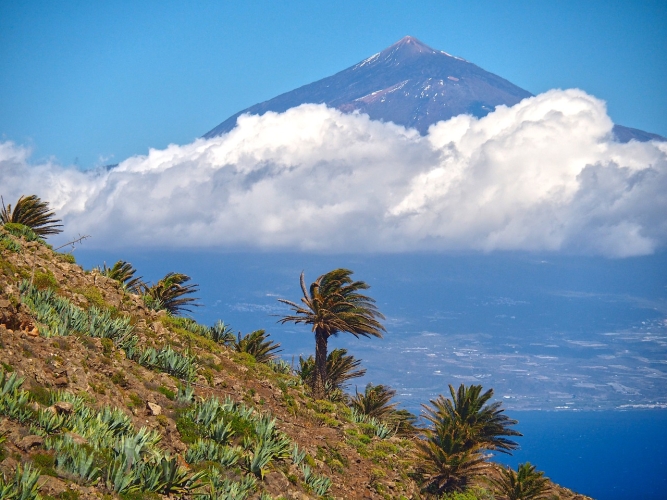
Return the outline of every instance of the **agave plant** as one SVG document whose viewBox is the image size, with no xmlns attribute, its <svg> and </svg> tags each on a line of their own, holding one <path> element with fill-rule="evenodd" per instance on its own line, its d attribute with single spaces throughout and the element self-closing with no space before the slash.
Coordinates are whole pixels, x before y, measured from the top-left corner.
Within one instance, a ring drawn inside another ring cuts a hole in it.
<svg viewBox="0 0 667 500">
<path fill-rule="evenodd" d="M 220 444 L 226 444 L 234 433 L 232 429 L 231 422 L 226 423 L 222 420 L 218 420 L 220 421 L 213 422 L 209 427 L 207 431 L 207 435 L 216 442 Z"/>
<path fill-rule="evenodd" d="M 263 479 L 266 472 L 267 465 L 274 459 L 284 458 L 289 449 L 289 440 L 283 436 L 278 438 L 265 440 L 261 439 L 256 442 L 252 453 L 248 459 L 248 470 L 261 479 Z"/>
<path fill-rule="evenodd" d="M 188 353 L 182 354 L 174 350 L 170 345 L 158 351 L 157 356 L 157 366 L 164 371 L 187 381 L 192 381 L 195 377 L 197 369 L 197 363 L 195 357 L 188 355 Z"/>
<path fill-rule="evenodd" d="M 8 236 L 4 234 L 0 234 L 0 246 L 12 252 L 16 253 L 20 253 L 22 249 L 21 245 L 17 242 Z"/>
<path fill-rule="evenodd" d="M 20 389 L 25 379 L 18 376 L 17 372 L 13 372 L 9 374 L 0 368 L 0 398 L 4 398 L 9 395 L 16 394 L 20 391 Z"/>
<path fill-rule="evenodd" d="M 194 399 L 195 391 L 191 384 L 187 384 L 185 385 L 179 385 L 175 400 L 180 403 L 191 403 Z"/>
<path fill-rule="evenodd" d="M 186 493 L 191 489 L 198 486 L 198 482 L 206 473 L 206 471 L 200 471 L 192 474 L 184 467 L 179 464 L 176 457 L 163 456 L 156 462 L 143 464 L 141 468 L 142 484 L 142 489 L 167 495 L 180 495 Z"/>
<path fill-rule="evenodd" d="M 141 490 L 141 478 L 138 473 L 137 469 L 133 469 L 123 456 L 117 456 L 111 463 L 107 471 L 106 480 L 106 485 L 108 489 L 120 494 L 132 493 Z"/>
<path fill-rule="evenodd" d="M 395 429 L 394 429 L 382 421 L 359 412 L 353 408 L 350 410 L 350 416 L 353 422 L 360 424 L 364 424 L 372 429 L 373 435 L 381 439 L 385 439 L 395 433 Z"/>
<path fill-rule="evenodd" d="M 75 394 L 71 392 L 62 390 L 54 390 L 49 393 L 49 404 L 52 405 L 59 402 L 66 402 L 72 404 L 73 408 L 72 409 L 73 413 L 79 413 L 86 405 L 86 400 L 83 396 Z"/>
<path fill-rule="evenodd" d="M 27 407 L 30 397 L 28 392 L 20 389 L 25 378 L 19 378 L 17 374 L 13 373 L 8 376 L 6 372 L 0 369 L 0 414 L 3 414 L 10 418 L 23 423 L 29 421 L 32 417 L 32 411 Z"/>
<path fill-rule="evenodd" d="M 241 455 L 241 450 L 237 447 L 222 446 L 214 441 L 206 439 L 199 439 L 188 448 L 185 458 L 188 463 L 193 464 L 204 461 L 213 461 L 224 467 L 230 467 L 237 463 Z"/>
<path fill-rule="evenodd" d="M 239 332 L 237 339 L 233 342 L 232 347 L 238 352 L 244 352 L 252 355 L 257 362 L 266 363 L 272 361 L 277 357 L 277 353 L 281 351 L 279 343 L 275 343 L 267 338 L 271 335 L 262 330 L 257 330 L 242 337 Z"/>
<path fill-rule="evenodd" d="M 292 375 L 292 366 L 286 361 L 282 359 L 275 359 L 268 362 L 268 366 L 275 372 L 279 374 L 288 375 Z"/>
<path fill-rule="evenodd" d="M 536 467 L 527 462 L 518 465 L 516 472 L 510 468 L 501 468 L 500 473 L 500 477 L 496 478 L 490 477 L 486 480 L 496 489 L 496 497 L 500 500 L 537 500 L 550 498 L 549 491 L 549 479 L 544 476 L 544 472 L 536 471 Z"/>
<path fill-rule="evenodd" d="M 20 224 L 28 227 L 36 234 L 41 237 L 60 233 L 62 225 L 57 223 L 62 221 L 55 218 L 55 213 L 49 210 L 48 202 L 43 201 L 35 195 L 20 196 L 12 211 L 12 205 L 5 206 L 3 198 L 2 201 L 2 209 L 0 212 L 0 223 L 5 224 Z"/>
<path fill-rule="evenodd" d="M 244 476 L 240 481 L 235 481 L 223 477 L 217 468 L 210 468 L 207 472 L 208 479 L 207 492 L 194 494 L 198 500 L 245 500 L 251 492 L 255 490 L 257 482 L 254 476 L 248 475 Z"/>
<path fill-rule="evenodd" d="M 158 369 L 171 374 L 189 383 L 195 378 L 197 367 L 197 362 L 195 357 L 189 355 L 188 353 L 182 354 L 174 350 L 170 345 L 159 349 L 148 347 L 144 350 L 138 349 L 132 349 L 132 356 L 135 361 L 141 365 L 153 369 Z"/>
<path fill-rule="evenodd" d="M 97 417 L 100 422 L 104 423 L 110 432 L 117 436 L 131 432 L 133 429 L 132 419 L 123 411 L 118 408 L 112 408 L 107 405 L 102 408 Z M 147 440 L 144 436 L 147 432 L 144 430 L 141 435 L 142 440 Z"/>
<path fill-rule="evenodd" d="M 48 444 L 47 449 L 52 449 L 56 451 L 56 456 L 55 463 L 57 468 L 78 477 L 85 482 L 95 482 L 102 472 L 95 464 L 95 460 L 96 456 L 94 451 L 90 450 L 86 447 L 74 443 L 71 437 L 66 435 Z"/>
<path fill-rule="evenodd" d="M 295 442 L 291 451 L 291 457 L 292 461 L 295 466 L 299 466 L 303 460 L 304 460 L 306 455 L 306 451 L 304 450 L 299 449 L 298 444 L 296 443 Z"/>
<path fill-rule="evenodd" d="M 213 397 L 202 400 L 193 406 L 188 413 L 188 415 L 195 423 L 200 424 L 206 427 L 210 425 L 218 419 L 219 413 L 223 412 L 223 406 L 218 398 Z"/>
<path fill-rule="evenodd" d="M 23 468 L 18 464 L 13 480 L 6 480 L 4 474 L 0 475 L 0 499 L 15 500 L 40 500 L 39 491 L 40 487 L 38 483 L 40 475 L 38 470 L 33 470 L 29 464 Z"/>
<path fill-rule="evenodd" d="M 315 494 L 319 496 L 323 496 L 327 493 L 330 488 L 331 484 L 331 480 L 325 476 L 318 475 L 313 473 L 311 469 L 308 465 L 304 464 L 301 469 L 304 476 L 304 482 L 312 489 Z"/>
<path fill-rule="evenodd" d="M 194 334 L 206 337 L 211 338 L 211 327 L 206 326 L 198 323 L 191 318 L 185 317 L 173 317 L 172 320 L 174 325 Z"/>
<path fill-rule="evenodd" d="M 84 310 L 72 304 L 68 299 L 58 296 L 51 290 L 45 290 L 41 291 L 30 285 L 28 281 L 24 280 L 19 287 L 23 302 L 34 315 L 37 321 L 46 326 L 40 327 L 40 331 L 45 337 L 69 335 L 76 332 L 93 337 L 112 339 L 117 346 L 126 346 L 131 344 L 133 328 L 129 317 L 113 318 L 110 312 L 94 307 Z"/>
<path fill-rule="evenodd" d="M 66 417 L 63 415 L 44 409 L 39 409 L 36 414 L 34 425 L 30 427 L 35 433 L 42 434 L 52 434 L 58 432 L 65 423 Z"/>
<path fill-rule="evenodd" d="M 219 319 L 208 331 L 207 336 L 213 340 L 218 343 L 225 344 L 232 344 L 236 339 L 231 327 Z"/>
<path fill-rule="evenodd" d="M 154 308 L 165 310 L 174 315 L 177 315 L 185 311 L 191 311 L 190 307 L 198 307 L 197 298 L 186 296 L 197 292 L 199 286 L 195 284 L 186 284 L 191 278 L 185 274 L 170 272 L 161 279 L 155 284 L 150 286 L 146 284 L 142 284 L 141 291 L 145 300 Z"/>
</svg>

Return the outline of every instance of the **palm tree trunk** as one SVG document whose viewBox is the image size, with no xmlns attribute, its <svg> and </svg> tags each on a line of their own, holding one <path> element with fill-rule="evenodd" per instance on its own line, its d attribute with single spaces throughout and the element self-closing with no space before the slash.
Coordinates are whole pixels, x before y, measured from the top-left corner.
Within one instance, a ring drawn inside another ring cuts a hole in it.
<svg viewBox="0 0 667 500">
<path fill-rule="evenodd" d="M 313 397 L 316 399 L 324 399 L 325 395 L 325 385 L 327 378 L 327 368 L 326 363 L 327 359 L 328 337 L 325 331 L 319 328 L 317 328 L 315 332 L 316 347 L 315 358 L 315 372 L 313 382 Z"/>
</svg>

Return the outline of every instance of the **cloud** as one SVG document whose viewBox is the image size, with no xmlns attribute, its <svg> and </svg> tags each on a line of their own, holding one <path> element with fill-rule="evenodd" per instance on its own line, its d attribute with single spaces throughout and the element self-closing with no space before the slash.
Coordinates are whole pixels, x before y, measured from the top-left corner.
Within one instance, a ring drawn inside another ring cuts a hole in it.
<svg viewBox="0 0 667 500">
<path fill-rule="evenodd" d="M 657 142 L 620 144 L 611 139 L 612 124 L 603 102 L 579 90 L 553 90 L 478 118 L 464 115 L 433 125 L 426 136 L 393 124 L 374 121 L 362 114 L 345 114 L 321 105 L 303 105 L 285 112 L 243 117 L 229 134 L 128 158 L 113 169 L 84 172 L 49 162 L 35 165 L 29 163 L 29 151 L 10 142 L 0 143 L 0 189 L 8 201 L 24 193 L 35 193 L 50 201 L 71 234 L 92 233 L 91 245 L 110 247 L 211 247 L 279 249 L 332 252 L 443 250 L 549 250 L 620 257 L 653 253 L 667 244 L 667 144 Z"/>
</svg>

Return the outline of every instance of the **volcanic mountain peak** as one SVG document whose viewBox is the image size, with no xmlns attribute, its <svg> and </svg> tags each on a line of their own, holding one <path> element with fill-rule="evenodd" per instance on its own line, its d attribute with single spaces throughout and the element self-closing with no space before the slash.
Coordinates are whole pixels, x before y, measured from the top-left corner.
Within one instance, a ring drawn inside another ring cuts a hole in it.
<svg viewBox="0 0 667 500">
<path fill-rule="evenodd" d="M 500 105 L 513 106 L 525 98 L 532 97 L 531 93 L 494 74 L 488 72 L 466 60 L 432 48 L 412 36 L 406 36 L 394 44 L 353 66 L 331 76 L 296 89 L 240 111 L 204 135 L 207 139 L 229 132 L 236 126 L 237 118 L 243 114 L 255 114 L 262 115 L 268 111 L 279 112 L 307 103 L 324 104 L 347 113 L 356 112 L 368 114 L 371 119 L 390 122 L 417 129 L 424 135 L 432 124 L 464 113 L 482 118 Z M 614 132 L 618 141 L 662 139 L 658 136 L 633 129 L 616 126 Z"/>
<path fill-rule="evenodd" d="M 361 62 L 351 68 L 354 71 L 364 67 L 382 64 L 389 66 L 397 66 L 403 63 L 409 62 L 414 63 L 435 56 L 452 58 L 460 61 L 467 62 L 463 59 L 449 54 L 443 51 L 435 50 L 414 37 L 410 36 L 407 36 L 382 51 L 377 53 Z"/>
</svg>

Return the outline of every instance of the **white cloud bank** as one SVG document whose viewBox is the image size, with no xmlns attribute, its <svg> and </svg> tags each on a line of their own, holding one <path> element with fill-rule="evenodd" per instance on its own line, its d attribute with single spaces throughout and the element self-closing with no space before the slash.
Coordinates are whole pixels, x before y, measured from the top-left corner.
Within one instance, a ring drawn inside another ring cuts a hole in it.
<svg viewBox="0 0 667 500">
<path fill-rule="evenodd" d="M 109 171 L 83 172 L 49 163 L 30 165 L 28 151 L 9 142 L 0 143 L 0 191 L 7 201 L 33 192 L 50 202 L 64 220 L 68 235 L 93 234 L 86 246 L 212 247 L 282 249 L 344 252 L 466 249 L 483 250 L 542 250 L 597 254 L 619 257 L 653 253 L 667 244 L 667 143 L 617 143 L 611 140 L 612 123 L 601 101 L 579 90 L 554 90 L 525 100 L 510 108 L 502 106 L 482 119 L 464 115 L 432 126 L 427 137 L 404 127 L 372 121 L 365 115 L 347 115 L 321 105 L 304 105 L 281 114 L 240 117 L 238 126 L 228 135 L 131 157 Z"/>
</svg>

